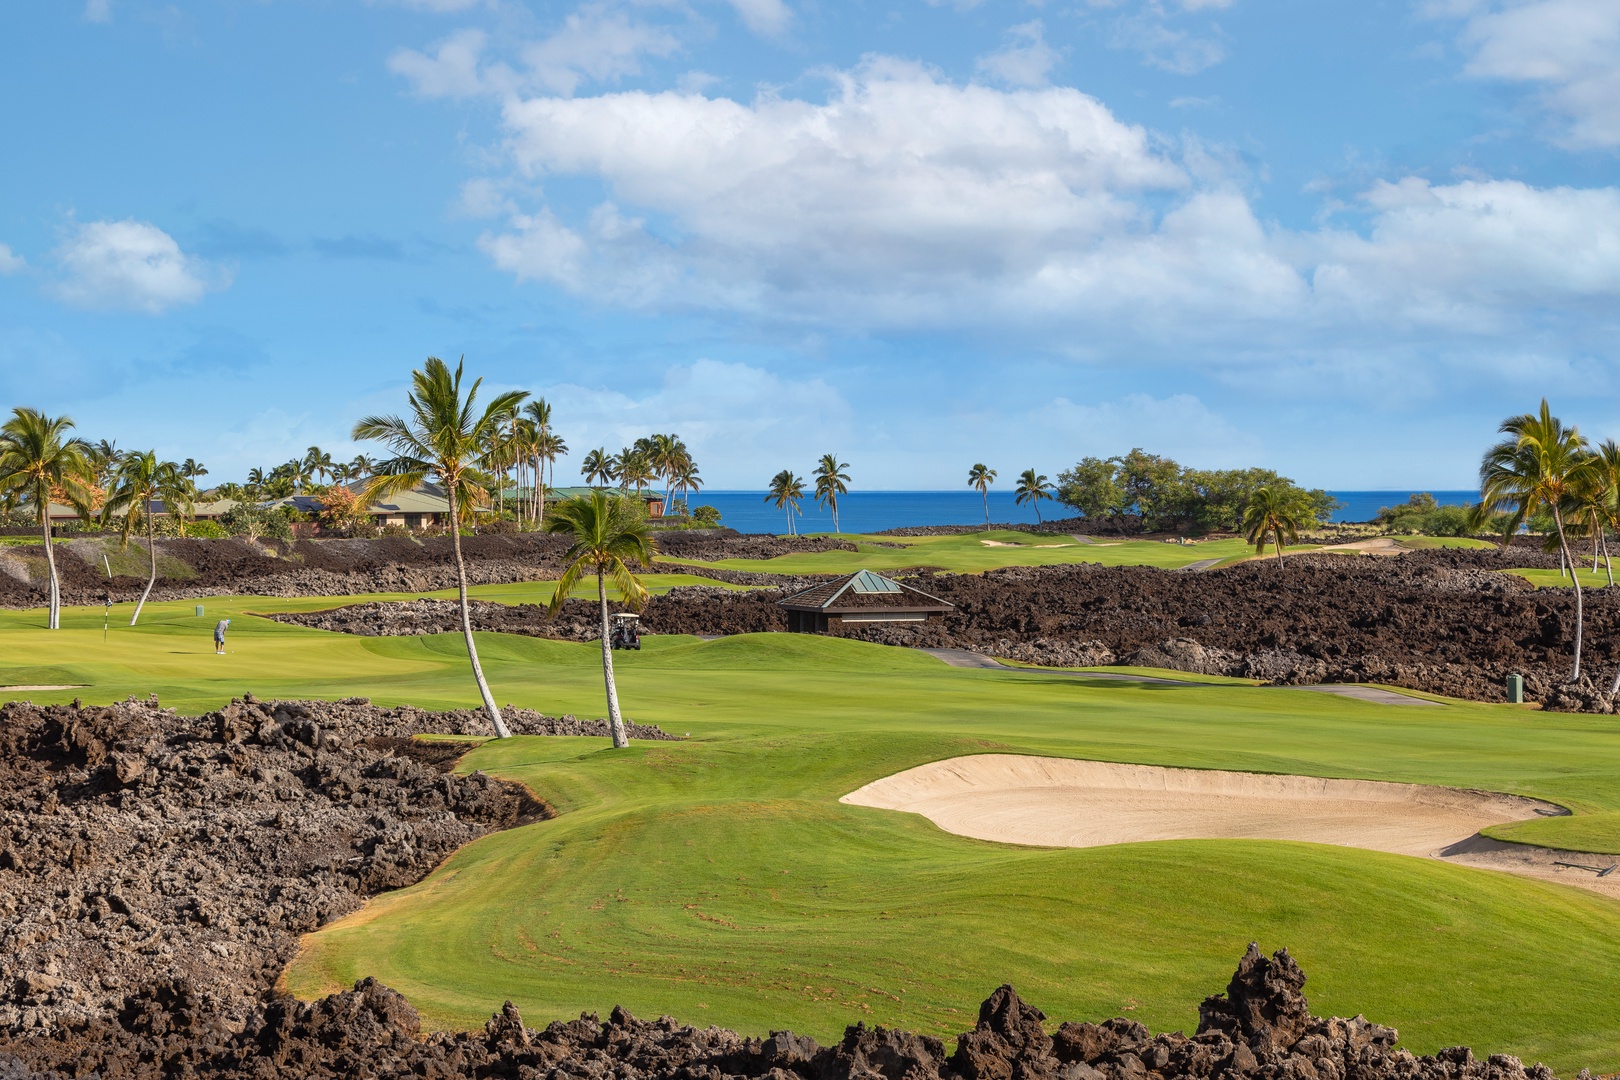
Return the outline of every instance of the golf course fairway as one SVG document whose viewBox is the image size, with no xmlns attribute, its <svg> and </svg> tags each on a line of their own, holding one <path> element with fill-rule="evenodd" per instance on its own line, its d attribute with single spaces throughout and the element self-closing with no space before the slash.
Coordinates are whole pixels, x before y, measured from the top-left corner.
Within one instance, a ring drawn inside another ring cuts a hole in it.
<svg viewBox="0 0 1620 1080">
<path fill-rule="evenodd" d="M 1492 830 L 1590 850 L 1620 850 L 1620 727 L 1612 718 L 1460 703 L 1429 709 L 1399 708 L 1273 687 L 1159 686 L 1013 671 L 950 669 L 923 653 L 807 636 L 755 635 L 713 641 L 653 636 L 641 654 L 619 654 L 618 677 L 629 717 L 691 738 L 610 751 L 605 740 L 525 737 L 477 746 L 460 765 L 524 782 L 560 812 L 556 818 L 473 842 L 420 884 L 382 897 L 311 937 L 283 980 L 291 991 L 314 996 L 371 974 L 406 994 L 432 1026 L 478 1025 L 510 997 L 532 1025 L 622 1003 L 633 1012 L 763 1032 L 784 1027 L 830 1040 L 856 1019 L 948 1035 L 971 1027 L 978 1001 L 1005 980 L 1056 1020 L 1130 1016 L 1158 1029 L 1193 1028 L 1200 998 L 1221 989 L 1248 940 L 1292 950 L 1312 979 L 1306 989 L 1317 1013 L 1361 1014 L 1396 1027 L 1415 1052 L 1461 1043 L 1547 1062 L 1561 1072 L 1620 1068 L 1620 903 L 1566 886 L 1359 849 L 1274 841 L 1173 841 L 1073 850 L 1016 847 L 948 835 L 916 815 L 839 804 L 839 797 L 877 778 L 941 758 L 1003 751 L 1161 765 L 1441 784 L 1547 798 L 1577 813 Z M 0 612 L 0 684 L 73 685 L 74 689 L 2 696 L 99 702 L 156 692 L 165 704 L 196 713 L 249 690 L 260 697 L 371 697 L 376 703 L 465 708 L 477 702 L 458 635 L 363 639 L 276 623 L 246 612 L 342 604 L 343 599 L 211 598 L 201 619 L 190 602 L 151 604 L 136 629 L 112 624 L 104 642 L 101 609 L 68 609 L 61 632 L 42 632 L 38 612 Z M 596 645 L 479 634 L 480 651 L 497 699 L 557 714 L 601 715 L 601 675 Z M 226 657 L 213 657 L 207 631 L 217 617 L 233 618 Z"/>
</svg>

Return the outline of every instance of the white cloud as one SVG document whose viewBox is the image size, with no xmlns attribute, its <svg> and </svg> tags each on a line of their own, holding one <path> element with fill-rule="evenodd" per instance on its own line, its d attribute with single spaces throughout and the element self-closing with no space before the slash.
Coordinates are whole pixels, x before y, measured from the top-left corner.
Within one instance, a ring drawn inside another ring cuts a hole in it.
<svg viewBox="0 0 1620 1080">
<path fill-rule="evenodd" d="M 86 0 L 83 16 L 86 22 L 99 23 L 105 23 L 111 21 L 111 0 Z"/>
<path fill-rule="evenodd" d="M 1045 42 L 1043 21 L 1038 19 L 1011 27 L 1008 32 L 1009 41 L 1003 48 L 977 59 L 977 70 L 1011 86 L 1026 87 L 1037 87 L 1046 85 L 1052 69 L 1061 58 L 1060 53 Z"/>
<path fill-rule="evenodd" d="M 1295 232 L 1261 220 L 1219 156 L 1190 141 L 1179 148 L 1117 119 L 1102 104 L 1072 89 L 1010 90 L 954 84 L 918 65 L 872 57 L 854 71 L 833 74 L 833 91 L 820 103 L 763 94 L 748 103 L 676 93 L 514 99 L 506 105 L 507 149 L 517 177 L 530 184 L 554 176 L 586 177 L 605 186 L 606 199 L 585 210 L 546 204 L 513 211 L 479 243 L 498 268 L 605 305 L 724 312 L 727 316 L 830 333 L 965 332 L 1030 342 L 1083 359 L 1122 355 L 1204 357 L 1212 370 L 1315 363 L 1364 371 L 1385 361 L 1410 368 L 1436 363 L 1435 341 L 1469 341 L 1519 367 L 1563 339 L 1610 354 L 1620 285 L 1620 190 L 1539 187 L 1485 178 L 1438 185 L 1411 177 L 1373 184 L 1324 227 Z"/>
<path fill-rule="evenodd" d="M 171 236 L 152 224 L 132 220 L 91 222 L 80 225 L 56 254 L 65 274 L 53 289 L 62 300 L 80 307 L 137 310 L 155 314 L 177 305 L 193 303 L 201 299 L 207 288 L 208 268 L 197 259 L 185 255 Z"/>
<path fill-rule="evenodd" d="M 0 243 L 0 275 L 8 275 L 17 273 L 26 268 L 27 264 L 25 259 L 11 250 L 8 245 Z"/>
<path fill-rule="evenodd" d="M 1176 26 L 1158 2 L 1148 2 L 1139 10 L 1121 16 L 1114 24 L 1110 39 L 1111 47 L 1137 51 L 1151 65 L 1176 74 L 1193 75 L 1219 63 L 1226 57 L 1225 48 L 1218 34 L 1211 29 L 1193 31 Z M 1210 5 L 1183 5 L 1191 10 Z"/>
<path fill-rule="evenodd" d="M 756 34 L 766 37 L 778 37 L 785 33 L 792 21 L 792 11 L 783 0 L 728 0 L 748 28 Z"/>
<path fill-rule="evenodd" d="M 786 379 L 756 366 L 705 359 L 669 368 L 656 391 L 639 397 L 602 386 L 563 385 L 545 389 L 544 395 L 569 421 L 567 436 L 572 450 L 571 463 L 559 466 L 559 476 L 565 484 L 585 453 L 599 445 L 613 451 L 652 431 L 676 431 L 694 452 L 709 487 L 758 487 L 763 476 L 791 462 L 812 459 L 833 444 L 851 444 L 857 429 L 851 408 L 837 389 L 820 379 Z M 805 416 L 815 416 L 815 424 L 803 423 Z"/>
<path fill-rule="evenodd" d="M 1441 7 L 1436 14 L 1467 16 L 1461 40 L 1472 54 L 1465 71 L 1476 77 L 1531 84 L 1541 88 L 1543 107 L 1563 120 L 1557 140 L 1573 147 L 1620 147 L 1620 32 L 1620 0 L 1495 0 L 1491 3 Z"/>
<path fill-rule="evenodd" d="M 591 4 L 567 16 L 561 29 L 551 37 L 524 48 L 523 57 L 538 84 L 557 93 L 570 94 L 585 80 L 604 82 L 640 74 L 642 56 L 669 56 L 678 50 L 679 42 L 667 30 L 632 20 L 622 13 L 610 11 L 601 5 Z"/>
<path fill-rule="evenodd" d="M 519 65 L 516 69 L 501 59 L 486 60 L 490 37 L 477 28 L 462 29 L 441 40 L 430 53 L 400 48 L 389 58 L 389 69 L 411 81 L 415 92 L 424 97 L 461 99 L 484 95 L 504 96 L 520 92 L 540 91 L 570 95 L 586 82 L 611 82 L 641 73 L 644 56 L 668 57 L 680 49 L 678 39 L 666 29 L 639 21 L 596 2 L 569 14 L 555 34 L 518 47 Z"/>
<path fill-rule="evenodd" d="M 464 29 L 451 35 L 439 43 L 435 52 L 431 55 L 408 49 L 397 50 L 388 61 L 389 69 L 411 81 L 418 95 L 431 98 L 466 98 L 483 94 L 490 88 L 480 70 L 481 55 L 487 41 L 487 35 L 479 29 Z"/>
<path fill-rule="evenodd" d="M 1081 405 L 1061 396 L 1033 411 L 1016 426 L 1025 432 L 1024 438 L 1049 457 L 1076 459 L 1087 455 L 1108 456 L 1133 446 L 1151 447 L 1154 452 L 1206 467 L 1225 467 L 1251 464 L 1263 449 L 1262 441 L 1212 410 L 1196 396 L 1183 393 L 1160 398 L 1138 392 L 1113 401 Z"/>
</svg>

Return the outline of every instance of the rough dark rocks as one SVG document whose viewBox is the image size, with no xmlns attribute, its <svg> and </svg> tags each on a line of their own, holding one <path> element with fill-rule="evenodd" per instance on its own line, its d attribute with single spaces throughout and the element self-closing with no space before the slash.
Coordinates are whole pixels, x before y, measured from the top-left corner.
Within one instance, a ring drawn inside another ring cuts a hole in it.
<svg viewBox="0 0 1620 1080">
<path fill-rule="evenodd" d="M 357 698 L 342 702 L 263 702 L 247 697 L 201 717 L 182 717 L 147 700 L 102 707 L 0 705 L 0 957 L 0 1030 L 24 1034 L 116 1014 L 133 986 L 184 983 L 186 1000 L 223 1023 L 240 1023 L 291 956 L 297 936 L 355 908 L 365 896 L 416 882 L 454 849 L 483 833 L 550 816 L 549 809 L 519 786 L 447 772 L 466 746 L 412 740 L 416 733 L 484 733 L 488 720 L 477 710 L 443 713 L 374 707 Z M 519 733 L 607 735 L 605 723 L 510 710 L 507 720 Z M 634 725 L 632 737 L 666 738 L 658 729 Z"/>
<path fill-rule="evenodd" d="M 169 1077 L 230 1078 L 510 1077 L 525 1080 L 993 1080 L 1535 1080 L 1553 1080 L 1551 1071 L 1502 1054 L 1480 1061 L 1465 1047 L 1420 1057 L 1395 1047 L 1397 1032 L 1364 1019 L 1314 1018 L 1301 991 L 1305 978 L 1284 949 L 1268 959 L 1251 945 L 1225 994 L 1205 999 L 1195 1035 L 1153 1034 L 1140 1023 L 1119 1018 L 1099 1024 L 1066 1022 L 1048 1037 L 1041 1012 L 1004 985 L 983 1003 L 976 1028 L 959 1036 L 954 1054 L 937 1038 L 856 1023 L 834 1047 L 783 1030 L 757 1040 L 721 1028 L 696 1029 L 665 1016 L 649 1023 L 616 1007 L 604 1023 L 595 1013 L 531 1030 L 510 1001 L 479 1032 L 423 1033 L 415 1011 L 400 995 L 368 978 L 345 992 L 310 1004 L 281 998 L 256 1007 L 240 1024 L 225 1025 L 185 982 L 166 983 L 132 994 L 116 1016 L 93 1018 L 70 1029 L 29 1036 L 0 1034 L 0 1078 L 97 1075 L 110 1080 Z"/>
<path fill-rule="evenodd" d="M 1522 673 L 1528 698 L 1554 710 L 1614 712 L 1606 681 L 1620 662 L 1620 590 L 1587 590 L 1586 660 L 1592 680 L 1568 686 L 1574 598 L 1564 590 L 1538 590 L 1498 569 L 1557 560 L 1533 549 L 1505 552 L 1438 550 L 1383 557 L 1324 554 L 1261 562 L 1194 574 L 1143 567 L 1064 566 L 1007 568 L 974 575 L 924 574 L 912 580 L 956 607 L 938 623 L 845 628 L 844 634 L 899 646 L 967 648 L 987 654 L 1048 666 L 1138 665 L 1257 679 L 1277 684 L 1376 682 L 1478 700 L 1505 701 L 1505 675 Z M 648 602 L 642 624 L 650 632 L 713 635 L 786 630 L 778 599 L 814 578 L 784 588 L 735 592 L 704 586 L 678 588 Z M 408 606 L 368 606 L 278 617 L 312 626 L 355 633 L 447 632 L 457 627 L 453 604 L 419 600 Z M 570 600 L 556 624 L 547 624 L 540 609 L 478 604 L 473 617 L 480 628 L 581 640 L 594 639 L 599 619 L 590 603 Z"/>
</svg>

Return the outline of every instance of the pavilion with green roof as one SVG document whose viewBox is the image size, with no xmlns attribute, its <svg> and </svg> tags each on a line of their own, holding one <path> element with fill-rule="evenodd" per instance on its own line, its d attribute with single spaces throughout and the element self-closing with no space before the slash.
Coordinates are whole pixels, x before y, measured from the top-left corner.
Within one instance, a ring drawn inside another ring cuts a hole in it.
<svg viewBox="0 0 1620 1080">
<path fill-rule="evenodd" d="M 784 598 L 777 603 L 786 610 L 789 632 L 839 634 L 844 628 L 857 628 L 874 624 L 938 622 L 954 605 L 939 598 L 866 569 L 862 569 Z"/>
</svg>

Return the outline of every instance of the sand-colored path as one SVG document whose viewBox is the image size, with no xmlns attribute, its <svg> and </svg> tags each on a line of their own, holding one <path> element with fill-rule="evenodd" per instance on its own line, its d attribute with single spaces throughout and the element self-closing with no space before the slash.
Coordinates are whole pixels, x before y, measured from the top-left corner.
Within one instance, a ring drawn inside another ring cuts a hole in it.
<svg viewBox="0 0 1620 1080">
<path fill-rule="evenodd" d="M 1577 884 L 1620 897 L 1620 872 L 1607 877 L 1555 865 L 1562 861 L 1608 866 L 1617 859 L 1499 843 L 1478 836 L 1479 830 L 1491 825 L 1569 812 L 1555 804 L 1505 794 L 1421 785 L 1133 765 L 1009 754 L 984 754 L 933 762 L 878 780 L 842 797 L 844 803 L 921 814 L 950 833 L 991 841 L 1050 847 L 1086 847 L 1159 840 L 1231 838 L 1306 841 L 1440 859 Z"/>
</svg>

